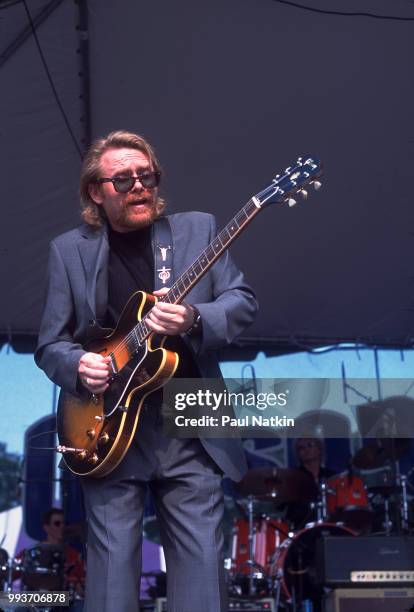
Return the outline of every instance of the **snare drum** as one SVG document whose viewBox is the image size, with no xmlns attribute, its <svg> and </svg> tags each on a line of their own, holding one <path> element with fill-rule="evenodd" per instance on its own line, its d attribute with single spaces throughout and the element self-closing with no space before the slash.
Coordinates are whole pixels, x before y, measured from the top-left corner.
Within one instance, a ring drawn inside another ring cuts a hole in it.
<svg viewBox="0 0 414 612">
<path fill-rule="evenodd" d="M 314 523 L 299 531 L 291 538 L 286 539 L 275 553 L 273 562 L 270 569 L 270 574 L 280 583 L 281 593 L 288 602 L 292 601 L 293 593 L 301 593 L 302 599 L 314 599 L 320 597 L 323 589 L 317 582 L 315 557 L 316 553 L 316 544 L 319 539 L 329 536 L 355 536 L 355 532 L 344 526 L 328 523 Z"/>
<path fill-rule="evenodd" d="M 363 481 L 357 476 L 344 472 L 327 480 L 327 508 L 330 522 L 341 522 L 358 531 L 365 531 L 372 525 L 373 517 L 373 512 L 370 507 L 365 487 Z"/>
<path fill-rule="evenodd" d="M 282 520 L 267 518 L 255 519 L 254 523 L 253 546 L 253 561 L 264 570 L 268 568 L 274 556 L 275 551 L 288 536 L 289 529 L 289 525 Z M 249 524 L 247 519 L 236 519 L 233 525 L 232 536 L 232 550 L 231 554 L 232 564 L 232 571 L 237 573 L 248 574 L 250 570 L 248 563 L 249 557 Z"/>
</svg>

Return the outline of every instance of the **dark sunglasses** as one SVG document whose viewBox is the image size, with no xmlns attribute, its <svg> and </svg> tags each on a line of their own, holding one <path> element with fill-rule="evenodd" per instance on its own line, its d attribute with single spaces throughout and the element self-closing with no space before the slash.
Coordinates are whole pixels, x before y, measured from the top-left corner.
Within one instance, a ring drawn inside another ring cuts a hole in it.
<svg viewBox="0 0 414 612">
<path fill-rule="evenodd" d="M 139 180 L 142 186 L 147 189 L 155 188 L 159 185 L 161 173 L 157 171 L 152 172 L 144 172 L 135 176 L 117 176 L 113 178 L 101 178 L 96 181 L 100 184 L 107 182 L 112 182 L 116 192 L 121 193 L 127 193 L 133 189 L 137 180 Z"/>
</svg>

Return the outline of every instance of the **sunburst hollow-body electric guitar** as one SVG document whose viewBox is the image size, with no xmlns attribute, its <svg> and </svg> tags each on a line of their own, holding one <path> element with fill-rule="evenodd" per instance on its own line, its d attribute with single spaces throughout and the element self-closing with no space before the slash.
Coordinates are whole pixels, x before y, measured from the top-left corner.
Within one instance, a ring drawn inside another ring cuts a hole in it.
<svg viewBox="0 0 414 612">
<path fill-rule="evenodd" d="M 165 384 L 173 377 L 179 362 L 178 354 L 163 347 L 166 337 L 154 336 L 146 322 L 146 318 L 158 299 L 152 295 L 137 290 L 128 301 L 113 332 L 105 338 L 94 341 L 84 347 L 88 351 L 98 353 L 109 358 L 112 375 L 107 391 L 101 395 L 87 394 L 78 397 L 62 390 L 59 401 L 57 423 L 59 443 L 57 450 L 62 453 L 69 470 L 78 475 L 101 477 L 111 472 L 119 463 L 127 452 L 136 430 L 142 405 L 146 397 Z M 294 165 L 275 177 L 265 189 L 253 196 L 178 279 L 161 299 L 168 303 L 179 304 L 192 288 L 247 226 L 260 210 L 271 204 L 287 204 L 292 207 L 296 202 L 294 198 L 299 191 L 302 197 L 307 198 L 305 187 L 311 184 L 317 190 L 320 185 L 321 165 L 319 159 L 309 156 L 299 157 Z"/>
</svg>

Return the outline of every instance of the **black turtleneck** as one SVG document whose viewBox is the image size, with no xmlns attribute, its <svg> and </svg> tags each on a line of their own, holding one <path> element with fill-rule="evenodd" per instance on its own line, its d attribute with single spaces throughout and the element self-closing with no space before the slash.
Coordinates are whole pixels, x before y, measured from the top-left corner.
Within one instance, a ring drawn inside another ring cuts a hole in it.
<svg viewBox="0 0 414 612">
<path fill-rule="evenodd" d="M 130 232 L 120 233 L 109 227 L 108 232 L 108 237 L 110 250 L 108 276 L 108 318 L 107 323 L 109 327 L 115 327 L 124 306 L 132 294 L 140 289 L 151 294 L 154 288 L 154 259 L 151 240 L 152 226 Z"/>
</svg>

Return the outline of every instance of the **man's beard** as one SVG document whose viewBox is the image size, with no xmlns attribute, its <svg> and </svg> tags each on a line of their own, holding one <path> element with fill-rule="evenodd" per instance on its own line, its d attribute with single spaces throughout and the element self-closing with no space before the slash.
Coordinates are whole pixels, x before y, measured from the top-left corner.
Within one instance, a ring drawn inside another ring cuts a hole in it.
<svg viewBox="0 0 414 612">
<path fill-rule="evenodd" d="M 117 225 L 126 229 L 135 230 L 144 228 L 150 226 L 159 215 L 158 207 L 155 201 L 150 205 L 146 205 L 144 209 L 137 215 L 134 214 L 133 207 L 131 204 L 125 204 L 123 208 L 119 211 L 119 215 L 116 221 Z"/>
</svg>

